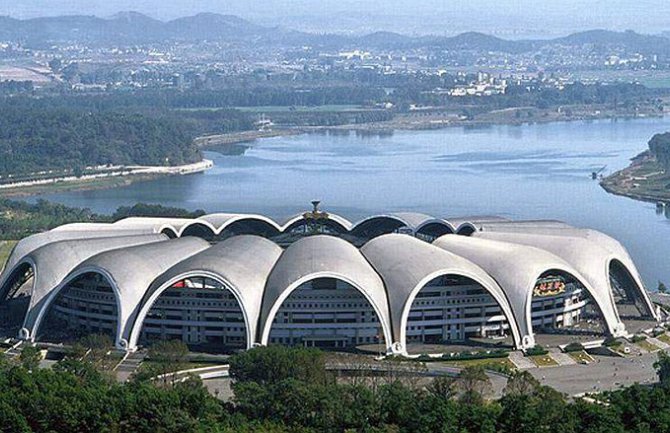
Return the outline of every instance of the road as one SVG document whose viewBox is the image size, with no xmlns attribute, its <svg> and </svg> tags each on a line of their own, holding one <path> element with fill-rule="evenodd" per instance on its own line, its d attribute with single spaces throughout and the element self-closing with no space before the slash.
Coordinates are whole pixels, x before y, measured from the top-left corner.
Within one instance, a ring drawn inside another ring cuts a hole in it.
<svg viewBox="0 0 670 433">
<path fill-rule="evenodd" d="M 596 362 L 589 365 L 580 364 L 547 368 L 537 368 L 527 370 L 543 384 L 569 395 L 577 395 L 589 392 L 596 392 L 614 390 L 624 386 L 629 386 L 635 383 L 646 384 L 657 382 L 657 376 L 653 365 L 657 358 L 657 354 L 645 354 L 637 357 L 626 358 L 595 356 Z"/>
</svg>

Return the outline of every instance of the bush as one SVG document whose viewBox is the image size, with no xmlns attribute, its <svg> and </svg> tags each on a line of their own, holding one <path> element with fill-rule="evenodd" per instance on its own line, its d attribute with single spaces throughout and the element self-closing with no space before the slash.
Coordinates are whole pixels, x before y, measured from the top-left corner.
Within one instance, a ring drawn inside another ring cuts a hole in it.
<svg viewBox="0 0 670 433">
<path fill-rule="evenodd" d="M 489 359 L 495 359 L 504 358 L 508 357 L 509 353 L 507 350 L 501 349 L 490 351 L 464 352 L 454 355 L 445 354 L 441 358 L 441 360 L 461 361 L 462 360 Z"/>
<path fill-rule="evenodd" d="M 637 343 L 643 341 L 644 341 L 648 338 L 646 336 L 642 335 L 635 335 L 629 340 L 633 343 Z"/>
<path fill-rule="evenodd" d="M 610 336 L 611 337 L 608 337 L 604 340 L 603 345 L 606 347 L 617 347 L 621 345 L 622 343 L 615 338 Z"/>
<path fill-rule="evenodd" d="M 526 350 L 525 353 L 526 356 L 538 356 L 545 355 L 549 352 L 541 345 L 537 345 L 533 347 Z"/>
<path fill-rule="evenodd" d="M 563 349 L 566 353 L 583 351 L 584 347 L 581 343 L 577 342 L 572 342 L 567 345 Z"/>
</svg>

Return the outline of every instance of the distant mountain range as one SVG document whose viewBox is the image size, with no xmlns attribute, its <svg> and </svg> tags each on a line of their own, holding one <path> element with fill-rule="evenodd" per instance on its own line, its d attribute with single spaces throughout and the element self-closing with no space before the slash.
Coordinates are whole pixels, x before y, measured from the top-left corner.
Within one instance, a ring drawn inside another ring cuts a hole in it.
<svg viewBox="0 0 670 433">
<path fill-rule="evenodd" d="M 496 51 L 515 53 L 531 51 L 550 45 L 570 45 L 617 46 L 644 53 L 670 54 L 670 34 L 656 36 L 639 34 L 631 31 L 619 32 L 596 30 L 577 33 L 561 38 L 541 40 L 508 40 L 480 33 L 470 32 L 451 37 L 426 36 L 415 37 L 389 32 L 379 32 L 361 36 L 347 36 L 328 34 L 315 34 L 257 25 L 236 16 L 205 13 L 164 22 L 136 12 L 123 12 L 106 19 L 93 16 L 70 16 L 48 17 L 20 20 L 8 17 L 0 17 L 0 41 L 19 41 L 29 46 L 42 46 L 53 43 L 76 42 L 101 45 L 156 42 L 171 40 L 195 41 L 199 40 L 252 42 L 256 44 L 313 45 L 337 48 L 353 47 L 404 48 L 434 47 L 443 49 Z"/>
</svg>

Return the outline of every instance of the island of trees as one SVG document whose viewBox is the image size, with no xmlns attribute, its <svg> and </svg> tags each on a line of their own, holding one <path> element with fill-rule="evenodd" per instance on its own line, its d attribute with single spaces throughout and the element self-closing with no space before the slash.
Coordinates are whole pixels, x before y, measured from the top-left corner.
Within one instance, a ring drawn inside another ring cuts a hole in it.
<svg viewBox="0 0 670 433">
<path fill-rule="evenodd" d="M 603 179 L 600 183 L 608 192 L 644 201 L 649 201 L 657 203 L 661 211 L 665 210 L 667 216 L 670 217 L 670 132 L 655 134 L 648 143 L 648 150 L 633 158 L 630 166 Z"/>
</svg>

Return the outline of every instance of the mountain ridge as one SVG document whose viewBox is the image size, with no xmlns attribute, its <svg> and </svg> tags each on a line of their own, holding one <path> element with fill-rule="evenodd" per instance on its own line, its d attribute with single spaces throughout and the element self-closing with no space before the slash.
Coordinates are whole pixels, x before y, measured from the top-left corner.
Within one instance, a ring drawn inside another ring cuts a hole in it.
<svg viewBox="0 0 670 433">
<path fill-rule="evenodd" d="M 549 45 L 617 45 L 644 52 L 670 53 L 670 32 L 659 35 L 648 35 L 629 31 L 619 32 L 599 29 L 589 30 L 551 39 L 523 40 L 510 40 L 480 32 L 467 32 L 452 36 L 411 36 L 393 32 L 381 31 L 359 36 L 347 36 L 336 34 L 317 34 L 255 24 L 238 16 L 212 13 L 202 13 L 166 21 L 157 20 L 139 12 L 123 11 L 106 18 L 89 15 L 73 15 L 33 18 L 22 20 L 0 15 L 0 40 L 21 42 L 30 45 L 40 45 L 57 42 L 79 42 L 99 44 L 158 42 L 174 40 L 252 41 L 256 43 L 299 45 L 314 45 L 345 48 L 360 45 L 383 48 L 409 48 L 432 47 L 454 50 L 480 50 L 516 53 L 533 50 Z"/>
</svg>

